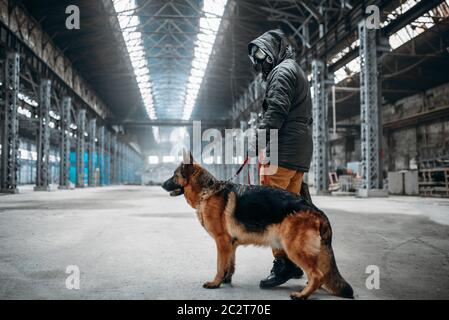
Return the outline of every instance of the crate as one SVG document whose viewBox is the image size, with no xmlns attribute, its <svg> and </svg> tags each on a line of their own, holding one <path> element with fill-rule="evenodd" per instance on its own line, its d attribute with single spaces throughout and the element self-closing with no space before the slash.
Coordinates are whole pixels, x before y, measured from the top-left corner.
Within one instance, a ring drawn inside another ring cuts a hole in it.
<svg viewBox="0 0 449 320">
<path fill-rule="evenodd" d="M 418 172 L 415 170 L 409 171 L 403 170 L 405 171 L 393 172 L 388 172 L 388 190 L 389 194 L 398 195 L 406 195 L 415 196 L 419 195 L 419 185 Z"/>
<path fill-rule="evenodd" d="M 353 185 L 353 176 L 349 175 L 341 175 L 339 178 L 340 190 L 343 192 L 354 192 L 355 190 L 354 186 Z"/>
<path fill-rule="evenodd" d="M 404 193 L 404 176 L 403 172 L 388 172 L 388 190 L 389 194 L 396 195 L 403 195 Z"/>
<path fill-rule="evenodd" d="M 436 197 L 449 197 L 449 167 L 447 168 L 419 169 L 419 192 L 421 196 Z"/>
<path fill-rule="evenodd" d="M 337 191 L 340 189 L 339 183 L 339 179 L 336 173 L 337 172 L 329 172 L 329 190 L 330 192 Z"/>
</svg>

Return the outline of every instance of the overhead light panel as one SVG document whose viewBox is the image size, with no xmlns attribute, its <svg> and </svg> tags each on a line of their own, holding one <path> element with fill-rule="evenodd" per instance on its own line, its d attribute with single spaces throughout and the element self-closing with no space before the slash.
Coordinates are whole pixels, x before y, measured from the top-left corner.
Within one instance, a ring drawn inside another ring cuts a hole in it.
<svg viewBox="0 0 449 320">
<path fill-rule="evenodd" d="M 193 111 L 204 76 L 215 42 L 227 2 L 227 0 L 204 0 L 202 11 L 205 15 L 200 18 L 199 25 L 199 32 L 195 43 L 194 56 L 192 61 L 190 74 L 188 82 L 182 117 L 183 120 L 189 120 Z"/>
<path fill-rule="evenodd" d="M 137 8 L 136 0 L 113 0 L 114 8 L 115 9 L 122 33 L 136 78 L 141 96 L 147 113 L 148 117 L 153 120 L 157 119 L 157 117 L 154 106 L 150 74 L 147 59 L 145 53 L 143 41 L 141 32 L 137 30 L 140 25 L 140 21 L 138 15 L 133 15 L 133 11 Z"/>
</svg>

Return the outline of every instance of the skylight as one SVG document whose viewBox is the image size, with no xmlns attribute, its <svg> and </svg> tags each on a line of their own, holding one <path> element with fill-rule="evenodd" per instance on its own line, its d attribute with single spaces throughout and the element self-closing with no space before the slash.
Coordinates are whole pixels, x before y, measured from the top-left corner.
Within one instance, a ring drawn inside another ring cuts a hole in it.
<svg viewBox="0 0 449 320">
<path fill-rule="evenodd" d="M 345 48 L 333 56 L 329 61 L 330 64 L 332 64 L 336 62 L 342 58 L 352 50 L 353 50 L 359 47 L 360 45 L 360 39 L 356 39 L 351 45 Z"/>
<path fill-rule="evenodd" d="M 354 75 L 355 74 L 360 72 L 360 66 L 361 60 L 360 62 L 360 57 L 357 57 L 351 61 L 343 67 L 334 72 L 334 77 L 335 83 L 338 83 L 345 79 Z"/>
<path fill-rule="evenodd" d="M 410 24 L 407 25 L 389 37 L 389 41 L 392 51 L 410 41 L 420 34 L 434 26 L 435 24 L 434 18 L 438 19 L 438 17 L 447 16 L 449 11 L 449 0 L 446 0 L 424 15 L 420 17 Z M 357 57 L 335 72 L 334 75 L 335 83 L 337 83 L 360 72 L 360 58 Z M 389 14 L 386 21 L 382 24 L 382 28 L 388 25 L 400 15 L 405 13 L 418 3 L 421 0 L 407 0 Z M 348 47 L 344 49 L 333 57 L 329 62 L 334 63 L 346 54 L 352 49 L 354 49 L 360 45 L 359 39 L 357 40 Z"/>
<path fill-rule="evenodd" d="M 150 164 L 159 164 L 159 157 L 156 155 L 152 155 L 148 157 L 149 163 Z"/>
<path fill-rule="evenodd" d="M 434 17 L 438 18 L 439 16 L 443 16 L 448 14 L 449 6 L 449 0 L 446 0 L 434 9 L 431 10 L 426 14 L 417 19 L 412 23 L 404 27 L 395 33 L 389 38 L 390 46 L 395 49 L 406 43 L 422 33 L 427 30 L 431 28 L 435 25 Z M 387 17 L 391 18 L 395 15 L 404 13 L 404 12 L 409 10 L 412 7 L 419 1 L 415 0 L 409 0 L 400 7 L 401 10 L 397 9 L 391 14 Z"/>
<path fill-rule="evenodd" d="M 141 95 L 147 114 L 150 119 L 157 119 L 157 117 L 153 102 L 153 97 L 151 85 L 151 80 L 143 43 L 142 34 L 137 29 L 140 24 L 139 16 L 133 15 L 119 15 L 120 12 L 133 10 L 137 8 L 136 0 L 113 0 L 114 8 L 116 12 L 119 23 L 122 30 L 122 33 L 134 71 Z"/>
<path fill-rule="evenodd" d="M 188 81 L 186 94 L 184 104 L 182 119 L 185 120 L 189 120 L 196 102 L 199 91 L 203 81 L 204 76 L 215 42 L 216 37 L 221 23 L 222 17 L 228 0 L 204 0 L 203 9 L 204 16 L 200 17 L 199 26 L 200 29 L 195 43 L 194 56 L 191 67 L 190 75 Z"/>
</svg>

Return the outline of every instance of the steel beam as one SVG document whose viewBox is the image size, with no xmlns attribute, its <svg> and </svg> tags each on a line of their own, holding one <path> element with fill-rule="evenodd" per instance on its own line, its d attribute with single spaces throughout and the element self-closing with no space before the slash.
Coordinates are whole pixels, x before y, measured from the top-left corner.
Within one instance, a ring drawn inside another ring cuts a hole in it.
<svg viewBox="0 0 449 320">
<path fill-rule="evenodd" d="M 61 111 L 61 118 L 60 141 L 60 174 L 59 189 L 70 189 L 70 183 L 69 179 L 70 175 L 70 137 L 69 133 L 71 121 L 71 107 L 72 101 L 70 97 L 64 97 L 62 102 Z"/>
<path fill-rule="evenodd" d="M 88 183 L 89 187 L 95 187 L 96 185 L 96 167 L 95 163 L 96 145 L 96 119 L 90 119 L 89 124 L 89 129 L 88 136 L 89 134 L 88 155 Z"/>
<path fill-rule="evenodd" d="M 428 0 L 424 1 L 421 1 L 417 3 L 411 8 L 404 13 L 400 15 L 392 21 L 382 30 L 385 35 L 390 35 L 402 29 L 405 25 L 409 24 L 425 14 L 443 2 L 443 0 Z"/>
<path fill-rule="evenodd" d="M 328 192 L 328 130 L 327 115 L 328 111 L 327 104 L 327 93 L 325 81 L 326 69 L 324 62 L 320 60 L 312 60 L 312 76 L 313 98 L 312 102 L 313 130 L 313 142 L 314 148 L 312 161 L 312 165 L 314 169 L 314 182 L 317 194 L 327 194 Z"/>
<path fill-rule="evenodd" d="M 72 92 L 75 99 L 79 101 L 86 107 L 90 108 L 102 118 L 107 118 L 110 114 L 109 110 L 96 93 L 92 93 L 89 89 L 90 94 L 86 94 L 86 90 L 89 86 L 71 66 L 67 57 L 58 49 L 53 45 L 51 39 L 42 31 L 40 27 L 34 29 L 33 33 L 29 33 L 29 26 L 33 24 L 31 16 L 20 10 L 20 19 L 15 15 L 12 14 L 0 15 L 0 33 L 2 36 L 0 40 L 4 46 L 12 50 L 16 50 L 20 47 L 21 55 L 25 57 L 27 61 L 33 61 L 35 70 L 40 70 L 41 74 L 46 74 L 46 77 L 52 80 L 54 86 L 58 84 Z M 64 65 L 62 68 L 58 66 L 61 61 Z M 10 26 L 14 26 L 15 31 L 12 31 Z M 47 55 L 58 58 L 48 58 Z M 21 34 L 25 31 L 28 36 Z M 34 47 L 42 49 L 33 50 Z M 4 19 L 10 19 L 9 23 Z M 79 84 L 74 87 L 74 83 Z"/>
<path fill-rule="evenodd" d="M 345 19 L 339 19 L 335 24 L 327 26 L 329 27 L 326 33 L 320 37 L 319 35 L 315 34 L 310 38 L 311 47 L 306 49 L 300 61 L 300 65 L 304 70 L 308 70 L 309 65 L 308 63 L 312 56 L 317 59 L 324 59 L 331 56 L 341 50 L 344 43 L 354 35 L 354 33 L 357 29 L 357 21 L 360 21 L 365 14 L 366 2 L 361 1 L 355 5 L 353 9 L 347 12 L 342 11 L 345 15 Z M 383 6 L 380 6 L 382 0 L 373 0 L 369 4 L 378 5 L 382 11 Z M 347 10 L 343 8 L 340 8 L 340 10 Z"/>
<path fill-rule="evenodd" d="M 84 160 L 85 152 L 85 139 L 84 132 L 85 134 L 86 114 L 86 110 L 79 110 L 77 118 L 77 171 L 77 181 L 76 185 L 79 189 L 85 187 L 84 176 L 85 158 Z"/>
<path fill-rule="evenodd" d="M 5 193 L 18 193 L 17 184 L 18 158 L 18 146 L 19 148 L 18 133 L 17 96 L 19 91 L 20 71 L 20 58 L 19 53 L 8 53 L 5 62 L 5 84 L 3 85 L 4 93 L 4 100 L 2 126 L 2 144 L 1 161 L 0 184 L 0 192 Z"/>
<path fill-rule="evenodd" d="M 50 191 L 49 164 L 50 142 L 50 126 L 49 128 L 50 117 L 49 113 L 51 106 L 51 81 L 43 78 L 40 85 L 39 104 L 38 109 L 39 125 L 37 135 L 37 159 L 36 182 L 35 191 Z"/>
<path fill-rule="evenodd" d="M 309 1 L 300 0 L 299 3 L 314 17 L 315 17 L 316 20 L 321 23 L 323 20 L 323 16 L 317 8 Z"/>
<path fill-rule="evenodd" d="M 382 189 L 382 164 L 381 153 L 382 147 L 381 104 L 381 89 L 380 76 L 378 68 L 377 30 L 367 29 L 364 19 L 359 25 L 361 72 L 360 71 L 361 125 L 361 135 L 362 179 L 363 177 L 362 189 L 367 194 L 372 190 Z"/>
<path fill-rule="evenodd" d="M 249 120 L 250 113 L 253 111 L 259 111 L 262 100 L 265 94 L 265 84 L 262 80 L 261 75 L 258 75 L 249 85 L 245 92 L 243 94 L 234 104 L 231 109 L 231 118 L 235 124 L 242 120 Z"/>
<path fill-rule="evenodd" d="M 135 127 L 156 126 L 184 126 L 189 127 L 193 126 L 193 120 L 171 119 L 160 119 L 156 120 L 127 120 L 119 122 L 113 124 L 128 127 Z M 212 127 L 225 127 L 227 123 L 223 120 L 201 120 L 201 124 L 205 126 Z"/>
</svg>

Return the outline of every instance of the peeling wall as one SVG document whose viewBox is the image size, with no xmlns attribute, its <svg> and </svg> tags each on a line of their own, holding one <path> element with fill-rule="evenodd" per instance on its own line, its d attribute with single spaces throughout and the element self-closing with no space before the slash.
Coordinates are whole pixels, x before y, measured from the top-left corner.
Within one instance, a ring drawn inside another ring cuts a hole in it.
<svg viewBox="0 0 449 320">
<path fill-rule="evenodd" d="M 388 132 L 384 132 L 383 142 L 384 156 L 384 171 L 396 171 L 406 169 L 413 169 L 417 161 L 422 160 L 430 159 L 441 156 L 449 156 L 449 120 L 439 119 L 434 120 L 434 121 L 392 130 Z M 398 101 L 392 105 L 383 106 L 383 123 L 387 123 L 406 118 L 418 114 L 441 109 L 449 108 L 449 84 L 445 84 L 438 87 L 433 88 L 423 93 L 411 96 Z M 335 170 L 339 166 L 344 166 L 347 162 L 356 161 L 360 161 L 360 136 L 353 136 L 351 137 L 342 137 L 331 142 L 331 170 Z M 345 121 L 345 124 L 359 124 L 360 120 L 358 116 Z M 348 141 L 355 138 L 355 149 L 348 148 Z"/>
</svg>

